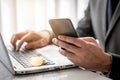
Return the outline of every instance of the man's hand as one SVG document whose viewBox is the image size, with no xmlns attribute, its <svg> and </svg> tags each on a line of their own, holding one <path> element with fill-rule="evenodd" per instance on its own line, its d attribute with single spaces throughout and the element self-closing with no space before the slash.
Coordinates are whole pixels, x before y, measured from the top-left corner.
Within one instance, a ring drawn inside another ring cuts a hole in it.
<svg viewBox="0 0 120 80">
<path fill-rule="evenodd" d="M 96 71 L 108 72 L 110 70 L 111 60 L 111 56 L 107 53 L 104 52 L 97 43 L 95 39 L 90 37 L 80 38 L 76 38 L 65 36 L 60 36 L 62 35 L 58 36 L 58 39 L 55 38 L 51 41 L 53 41 L 53 43 L 61 47 L 59 51 L 60 51 L 61 54 L 65 56 L 70 60 L 77 65 L 85 68 L 89 70 Z"/>
<path fill-rule="evenodd" d="M 25 32 L 21 32 L 13 35 L 11 39 L 11 44 L 15 47 L 13 48 L 17 51 L 19 51 L 19 50 L 25 41 L 26 42 L 27 42 L 26 46 L 24 47 L 27 49 L 34 49 L 42 47 L 47 45 L 48 43 L 49 45 L 50 39 L 50 33 L 46 31 L 35 32 L 33 31 L 23 31 Z M 17 46 L 17 44 L 16 44 L 18 40 L 20 40 Z"/>
</svg>

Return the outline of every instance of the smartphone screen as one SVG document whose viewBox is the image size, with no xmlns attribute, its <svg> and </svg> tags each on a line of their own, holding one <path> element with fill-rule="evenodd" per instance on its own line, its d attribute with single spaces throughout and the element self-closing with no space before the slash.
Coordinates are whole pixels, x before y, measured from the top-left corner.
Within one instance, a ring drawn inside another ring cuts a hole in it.
<svg viewBox="0 0 120 80">
<path fill-rule="evenodd" d="M 72 20 L 68 19 L 64 18 L 66 19 L 50 19 L 49 22 L 54 33 L 56 38 L 59 36 L 57 35 L 65 35 L 73 37 L 78 37 L 78 36 L 71 21 Z"/>
</svg>

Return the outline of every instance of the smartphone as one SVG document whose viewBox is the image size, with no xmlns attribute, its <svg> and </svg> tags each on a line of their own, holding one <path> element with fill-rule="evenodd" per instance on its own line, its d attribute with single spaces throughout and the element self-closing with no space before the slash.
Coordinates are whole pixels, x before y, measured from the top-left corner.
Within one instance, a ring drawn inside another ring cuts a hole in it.
<svg viewBox="0 0 120 80">
<path fill-rule="evenodd" d="M 74 37 L 78 37 L 77 32 L 76 32 L 72 23 L 70 19 L 65 18 L 63 19 L 51 19 L 49 20 L 49 24 L 50 24 L 52 29 L 54 33 L 56 38 L 59 36 L 57 35 L 64 35 Z"/>
</svg>

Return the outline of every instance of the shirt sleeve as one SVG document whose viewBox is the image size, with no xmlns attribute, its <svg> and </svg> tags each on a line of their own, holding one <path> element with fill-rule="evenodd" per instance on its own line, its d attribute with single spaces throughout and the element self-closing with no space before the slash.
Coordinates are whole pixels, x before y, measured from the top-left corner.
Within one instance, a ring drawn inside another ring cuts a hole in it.
<svg viewBox="0 0 120 80">
<path fill-rule="evenodd" d="M 112 63 L 111 70 L 109 76 L 111 78 L 114 80 L 120 80 L 120 55 L 115 54 L 111 54 L 112 56 Z"/>
</svg>

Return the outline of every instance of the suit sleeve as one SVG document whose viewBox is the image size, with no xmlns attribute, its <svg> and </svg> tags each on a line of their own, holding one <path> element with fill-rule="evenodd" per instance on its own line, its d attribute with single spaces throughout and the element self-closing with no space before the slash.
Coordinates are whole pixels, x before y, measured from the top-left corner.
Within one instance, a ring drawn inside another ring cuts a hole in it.
<svg viewBox="0 0 120 80">
<path fill-rule="evenodd" d="M 112 62 L 111 71 L 109 75 L 109 77 L 113 79 L 114 80 L 120 80 L 120 56 L 116 54 L 111 54 L 112 56 Z"/>
<path fill-rule="evenodd" d="M 85 12 L 85 16 L 80 20 L 76 29 L 77 33 L 80 37 L 89 37 L 87 36 L 91 37 L 94 37 L 95 39 L 94 33 L 92 27 L 90 13 L 90 6 L 88 4 L 88 7 Z"/>
</svg>

